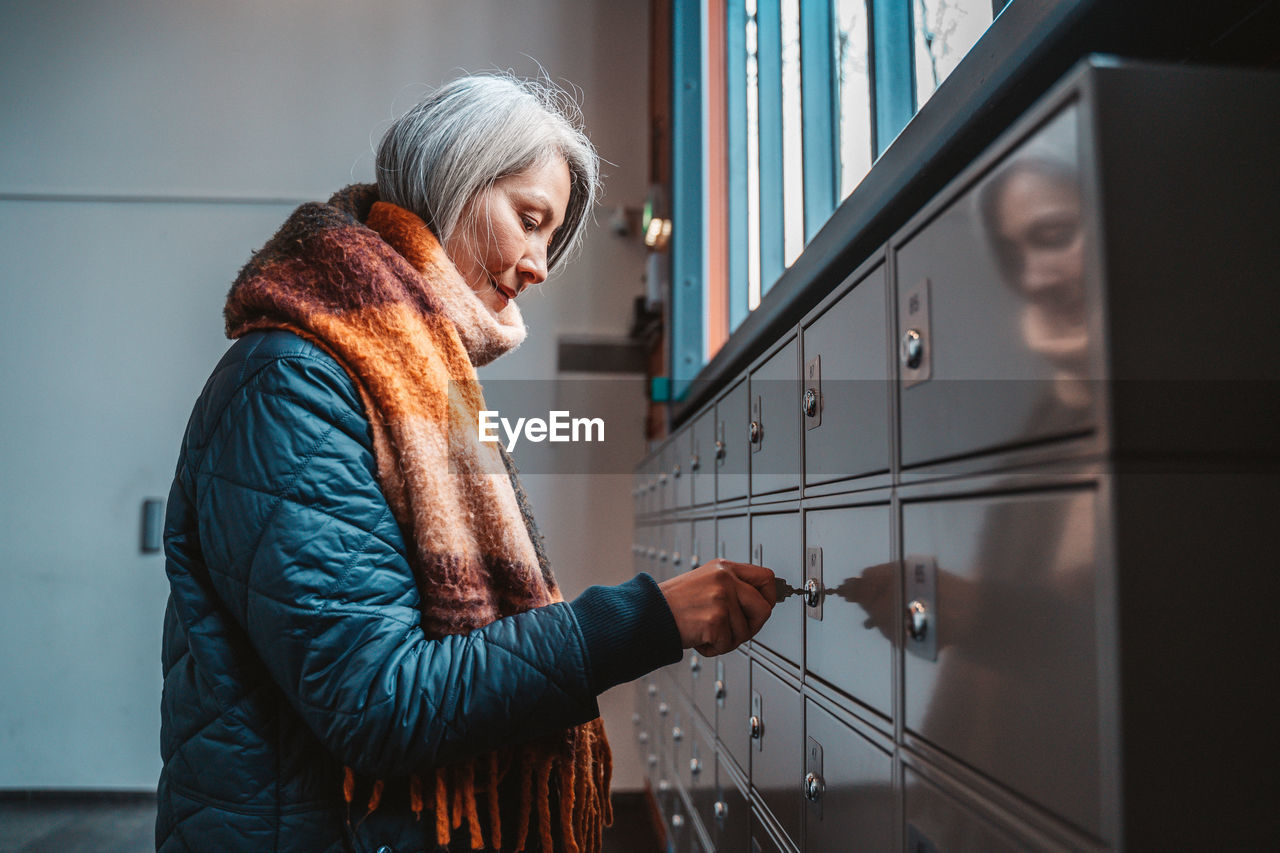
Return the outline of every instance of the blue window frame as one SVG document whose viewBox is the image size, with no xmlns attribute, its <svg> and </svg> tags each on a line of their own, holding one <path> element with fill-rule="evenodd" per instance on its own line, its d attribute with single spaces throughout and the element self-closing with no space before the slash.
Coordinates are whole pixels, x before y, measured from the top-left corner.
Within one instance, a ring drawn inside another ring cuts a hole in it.
<svg viewBox="0 0 1280 853">
<path fill-rule="evenodd" d="M 710 0 L 725 3 L 726 150 L 718 153 L 727 164 L 727 292 L 728 330 L 736 329 L 882 154 L 987 27 L 1006 0 Z M 707 0 L 673 0 L 673 208 L 671 330 L 672 394 L 679 400 L 708 357 L 706 179 L 709 160 L 706 106 Z"/>
</svg>

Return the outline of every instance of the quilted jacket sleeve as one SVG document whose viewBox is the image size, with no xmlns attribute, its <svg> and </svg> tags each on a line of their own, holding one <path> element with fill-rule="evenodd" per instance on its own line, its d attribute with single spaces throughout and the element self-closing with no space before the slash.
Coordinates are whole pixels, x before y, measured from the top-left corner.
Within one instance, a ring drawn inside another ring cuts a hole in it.
<svg viewBox="0 0 1280 853">
<path fill-rule="evenodd" d="M 224 405 L 195 415 L 204 422 L 188 436 L 186 485 L 199 517 L 200 543 L 210 584 L 235 618 L 289 703 L 335 756 L 362 773 L 392 776 L 543 735 L 597 717 L 596 693 L 674 660 L 680 656 L 678 632 L 661 592 L 646 574 L 618 587 L 592 587 L 575 602 L 552 605 L 498 621 L 468 635 L 427 640 L 419 625 L 419 593 L 411 574 L 401 533 L 377 484 L 368 426 L 352 383 L 337 364 L 313 347 L 303 346 L 281 356 L 245 362 Z"/>
</svg>

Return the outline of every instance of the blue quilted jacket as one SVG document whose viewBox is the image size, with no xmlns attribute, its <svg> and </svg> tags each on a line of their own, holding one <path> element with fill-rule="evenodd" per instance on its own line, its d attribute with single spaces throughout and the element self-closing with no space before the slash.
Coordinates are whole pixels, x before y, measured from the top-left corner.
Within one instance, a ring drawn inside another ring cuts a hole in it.
<svg viewBox="0 0 1280 853">
<path fill-rule="evenodd" d="M 435 848 L 431 815 L 416 823 L 398 787 L 408 774 L 560 730 L 598 717 L 597 693 L 680 658 L 678 629 L 661 592 L 647 574 L 615 587 L 591 587 L 575 600 L 504 618 L 468 635 L 426 640 L 419 625 L 419 592 L 410 571 L 401 533 L 377 484 L 370 430 L 353 383 L 332 357 L 287 332 L 258 332 L 236 341 L 214 371 L 194 408 L 181 449 L 164 531 L 170 591 L 163 638 L 162 773 L 158 788 L 157 850 L 168 851 L 421 851 Z M 354 813 L 349 825 L 342 796 L 342 766 L 389 781 L 382 805 L 364 820 Z"/>
</svg>

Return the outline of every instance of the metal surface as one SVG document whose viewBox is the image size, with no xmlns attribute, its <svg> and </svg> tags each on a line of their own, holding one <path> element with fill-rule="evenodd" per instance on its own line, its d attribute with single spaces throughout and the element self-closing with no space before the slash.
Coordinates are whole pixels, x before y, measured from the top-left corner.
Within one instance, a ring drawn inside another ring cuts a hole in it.
<svg viewBox="0 0 1280 853">
<path fill-rule="evenodd" d="M 805 418 L 805 430 L 811 430 L 821 425 L 821 367 L 820 354 L 806 360 L 804 373 L 805 385 L 802 400 L 802 413 Z"/>
<path fill-rule="evenodd" d="M 801 520 L 798 512 L 754 515 L 750 518 L 753 562 L 770 568 L 778 579 L 793 587 L 801 585 L 803 578 L 801 561 Z M 776 603 L 773 612 L 752 640 L 798 666 L 802 661 L 804 619 L 801 611 L 805 609 L 799 600 L 790 598 Z"/>
<path fill-rule="evenodd" d="M 804 709 L 802 697 L 791 687 L 757 662 L 752 662 L 752 694 L 759 697 L 758 713 L 762 721 L 761 733 L 752 756 L 750 774 L 752 787 L 789 838 L 799 840 L 802 836 L 804 797 L 798 782 L 803 776 L 804 750 Z"/>
<path fill-rule="evenodd" d="M 886 471 L 890 468 L 890 379 L 892 374 L 887 349 L 887 302 L 885 272 L 882 263 L 860 277 L 854 287 L 807 324 L 803 331 L 803 349 L 806 360 L 805 385 L 820 391 L 817 416 L 805 421 L 804 480 L 806 486 Z M 809 365 L 813 365 L 816 374 L 811 378 Z"/>
<path fill-rule="evenodd" d="M 806 614 L 807 618 L 820 621 L 823 617 L 824 582 L 823 577 L 823 554 L 821 546 L 811 546 L 806 548 L 805 567 L 806 580 L 804 584 L 805 594 Z"/>
<path fill-rule="evenodd" d="M 904 557 L 905 593 L 908 600 L 906 618 L 907 652 L 929 661 L 936 661 L 938 644 L 937 618 L 934 612 L 938 604 L 937 587 L 938 566 L 935 557 L 923 555 L 908 555 Z"/>
<path fill-rule="evenodd" d="M 1092 489 L 905 504 L 901 510 L 904 552 L 936 556 L 935 661 L 912 654 L 904 657 L 905 727 L 981 772 L 1096 834 L 1101 833 L 1099 688 L 1096 619 L 1096 508 Z"/>
<path fill-rule="evenodd" d="M 887 717 L 892 714 L 893 647 L 898 627 L 897 605 L 899 567 L 891 558 L 890 515 L 888 506 L 871 506 L 816 510 L 806 512 L 806 540 L 810 557 L 820 547 L 822 558 L 822 619 L 810 619 L 806 624 L 806 671 L 852 696 Z"/>
<path fill-rule="evenodd" d="M 901 461 L 907 466 L 1085 432 L 1095 426 L 1099 372 L 1096 356 L 1098 282 L 1091 272 L 1091 213 L 1084 204 L 1078 141 L 1079 109 L 1073 104 L 1006 156 L 974 186 L 967 188 L 897 249 L 899 335 L 919 331 L 924 349 L 919 368 L 901 367 Z"/>
<path fill-rule="evenodd" d="M 891 757 L 858 733 L 850 729 L 811 700 L 806 703 L 806 730 L 808 734 L 805 771 L 815 773 L 823 783 L 819 801 L 807 803 L 805 810 L 805 849 L 814 853 L 851 849 L 883 851 L 893 850 L 895 801 Z"/>
<path fill-rule="evenodd" d="M 716 729 L 717 735 L 729 754 L 744 773 L 749 771 L 752 741 L 748 725 L 751 714 L 750 665 L 747 655 L 741 651 L 735 651 L 718 658 L 722 664 L 722 680 L 724 687 L 724 696 L 719 702 Z"/>
<path fill-rule="evenodd" d="M 751 492 L 753 496 L 799 487 L 799 447 L 801 436 L 800 422 L 799 343 L 794 338 L 765 360 L 750 375 L 750 392 L 753 403 L 752 423 L 757 423 L 760 435 L 751 460 Z"/>
<path fill-rule="evenodd" d="M 744 379 L 716 404 L 717 463 L 716 468 L 716 500 L 722 502 L 746 496 L 750 485 L 749 471 L 750 457 L 749 444 L 746 439 L 749 407 L 747 383 Z"/>
</svg>

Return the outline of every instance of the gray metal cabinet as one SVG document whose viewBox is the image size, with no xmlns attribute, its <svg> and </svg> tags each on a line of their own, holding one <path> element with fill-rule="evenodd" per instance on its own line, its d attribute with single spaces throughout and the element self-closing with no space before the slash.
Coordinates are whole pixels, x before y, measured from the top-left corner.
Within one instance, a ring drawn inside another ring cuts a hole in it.
<svg viewBox="0 0 1280 853">
<path fill-rule="evenodd" d="M 749 772 L 752 741 L 750 728 L 751 706 L 751 675 L 749 658 L 741 651 L 735 651 L 718 658 L 721 668 L 722 695 L 718 701 L 716 732 L 727 753 L 744 773 Z"/>
<path fill-rule="evenodd" d="M 887 718 L 893 713 L 894 640 L 898 635 L 898 608 L 899 564 L 891 558 L 891 515 L 888 505 L 874 505 L 810 510 L 805 515 L 805 558 L 806 584 L 811 578 L 820 595 L 806 608 L 805 638 L 807 671 Z"/>
<path fill-rule="evenodd" d="M 744 378 L 719 400 L 715 407 L 716 501 L 722 502 L 746 498 L 750 485 L 750 448 L 748 428 L 750 422 L 747 383 Z"/>
<path fill-rule="evenodd" d="M 767 566 L 792 589 L 803 586 L 802 563 L 801 518 L 797 511 L 781 513 L 758 514 L 751 517 L 752 560 L 754 564 Z M 755 637 L 753 642 L 777 654 L 791 663 L 800 666 L 804 647 L 804 602 L 800 596 L 792 596 L 779 601 L 770 618 Z"/>
<path fill-rule="evenodd" d="M 751 664 L 751 714 L 749 729 L 752 739 L 750 766 L 751 786 L 795 845 L 801 837 L 803 818 L 803 804 L 801 786 L 803 759 L 804 706 L 800 694 L 792 687 L 757 662 Z"/>
<path fill-rule="evenodd" d="M 750 473 L 751 495 L 760 495 L 797 488 L 799 484 L 799 408 L 801 396 L 797 379 L 799 346 L 794 338 L 752 371 L 749 382 L 749 418 L 746 433 L 751 453 Z"/>
<path fill-rule="evenodd" d="M 801 788 L 805 795 L 805 850 L 815 853 L 840 850 L 877 852 L 894 849 L 896 796 L 893 784 L 893 763 L 890 753 L 847 726 L 810 700 L 805 703 L 805 755 Z"/>
<path fill-rule="evenodd" d="M 749 562 L 750 554 L 748 517 L 743 515 L 721 517 L 717 521 L 717 546 L 714 556 L 737 562 Z"/>
<path fill-rule="evenodd" d="M 693 473 L 690 468 L 690 461 L 692 457 L 692 429 L 687 427 L 676 434 L 672 441 L 668 462 L 673 490 L 673 503 L 675 509 L 685 509 L 693 505 Z"/>
<path fill-rule="evenodd" d="M 855 274 L 855 285 L 831 305 L 822 307 L 803 325 L 802 406 L 804 437 L 804 483 L 809 486 L 890 470 L 890 432 L 891 366 L 888 350 L 886 280 L 884 264 L 879 260 L 869 272 Z"/>
<path fill-rule="evenodd" d="M 669 552 L 764 563 L 791 589 L 763 631 L 740 650 L 646 680 L 638 689 L 636 739 L 656 787 L 681 767 L 703 835 L 723 851 L 1090 851 L 1269 849 L 1274 846 L 1273 770 L 1252 721 L 1280 714 L 1264 653 L 1275 644 L 1265 611 L 1274 583 L 1271 554 L 1277 500 L 1275 382 L 1280 340 L 1270 329 L 1280 312 L 1274 229 L 1279 219 L 1280 75 L 1098 60 L 1063 80 L 852 271 L 824 269 L 821 280 L 843 280 L 798 322 L 739 356 L 750 366 L 637 468 L 637 563 L 659 573 Z M 695 474 L 688 505 L 665 497 L 675 445 L 684 460 L 713 458 L 712 493 Z M 694 750 L 714 752 L 716 798 L 706 813 L 706 792 L 691 771 Z M 674 701 L 698 740 L 673 740 Z M 659 794 L 664 816 L 677 806 Z"/>
<path fill-rule="evenodd" d="M 912 234 L 896 250 L 902 463 L 903 467 L 1088 431 L 1096 425 L 1097 407 L 1090 386 L 1100 378 L 1098 339 L 1101 315 L 1097 276 L 1091 274 L 1096 230 L 1083 203 L 1084 182 L 1079 153 L 1077 108 L 1068 106 Z"/>
<path fill-rule="evenodd" d="M 1061 849 L 1045 846 L 1044 839 L 1036 843 L 1015 833 L 1007 823 L 1002 823 L 970 802 L 964 804 L 908 768 L 905 772 L 905 796 L 906 850 L 910 853 L 1023 853 L 1028 850 Z"/>
<path fill-rule="evenodd" d="M 714 409 L 708 409 L 698 416 L 690 428 L 690 453 L 688 461 L 692 492 L 692 505 L 703 505 L 715 502 L 716 454 L 715 442 L 716 436 L 716 423 Z"/>
<path fill-rule="evenodd" d="M 704 830 L 714 841 L 715 821 L 715 804 L 717 800 L 716 777 L 716 758 L 714 733 L 708 734 L 702 727 L 691 725 L 689 758 L 683 771 L 684 784 L 698 819 Z"/>
<path fill-rule="evenodd" d="M 723 853 L 731 853 L 748 849 L 751 824 L 750 800 L 727 770 L 718 764 L 717 787 L 718 798 L 715 805 L 716 829 L 714 835 L 717 850 Z"/>
<path fill-rule="evenodd" d="M 902 531 L 907 608 L 918 620 L 919 641 L 908 637 L 904 666 L 905 725 L 908 731 L 1098 836 L 1102 834 L 1100 775 L 1101 727 L 1099 701 L 1097 499 L 1092 487 L 1038 493 L 971 497 L 903 504 Z"/>
<path fill-rule="evenodd" d="M 688 562 L 688 569 L 695 568 L 717 556 L 717 543 L 715 533 L 715 519 L 698 519 L 693 524 L 693 535 Z"/>
</svg>

